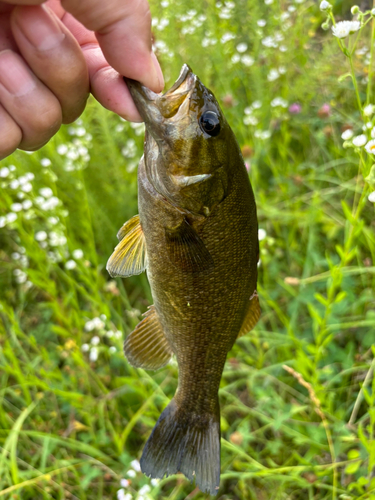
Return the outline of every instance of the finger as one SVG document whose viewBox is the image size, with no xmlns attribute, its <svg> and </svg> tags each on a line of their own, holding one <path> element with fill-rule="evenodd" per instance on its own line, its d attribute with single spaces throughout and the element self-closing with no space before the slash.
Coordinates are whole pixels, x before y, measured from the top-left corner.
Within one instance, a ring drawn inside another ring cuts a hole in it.
<svg viewBox="0 0 375 500">
<path fill-rule="evenodd" d="M 70 14 L 65 14 L 62 20 L 67 28 L 73 33 L 82 49 L 88 67 L 92 94 L 103 106 L 130 121 L 138 122 L 143 121 L 132 99 L 129 91 L 122 78 L 108 63 L 104 57 L 96 39 L 94 32 L 88 30 Z"/>
<path fill-rule="evenodd" d="M 5 3 L 15 5 L 32 5 L 41 4 L 45 2 L 47 0 L 2 0 L 1 4 L 2 3 Z"/>
<path fill-rule="evenodd" d="M 22 131 L 22 139 L 19 145 L 20 149 L 33 150 L 38 149 L 48 141 L 59 129 L 62 117 L 60 104 L 56 97 L 39 81 L 19 55 L 9 50 L 0 52 L 0 103 Z"/>
<path fill-rule="evenodd" d="M 84 109 L 89 93 L 89 80 L 87 66 L 81 50 L 75 38 L 51 10 L 44 6 L 25 6 L 15 8 L 11 17 L 12 32 L 22 55 L 34 73 L 59 100 L 62 110 L 62 117 L 63 123 L 70 123 L 80 116 Z"/>
<path fill-rule="evenodd" d="M 0 145 L 0 160 L 11 154 L 19 145 L 22 139 L 22 132 L 20 128 L 0 104 L 0 134 L 1 138 Z"/>
<path fill-rule="evenodd" d="M 109 64 L 122 75 L 139 81 L 156 92 L 160 92 L 164 85 L 162 73 L 156 58 L 152 56 L 151 43 L 151 18 L 147 0 L 95 0 L 61 0 L 63 7 L 88 29 L 95 32 L 98 41 L 105 57 Z"/>
</svg>

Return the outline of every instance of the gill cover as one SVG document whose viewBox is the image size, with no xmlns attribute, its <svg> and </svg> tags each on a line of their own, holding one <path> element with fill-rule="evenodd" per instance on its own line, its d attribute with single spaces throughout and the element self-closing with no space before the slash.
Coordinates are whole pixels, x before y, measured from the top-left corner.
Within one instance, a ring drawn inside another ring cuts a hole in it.
<svg viewBox="0 0 375 500">
<path fill-rule="evenodd" d="M 163 95 L 154 93 L 137 82 L 130 80 L 125 80 L 138 109 L 146 125 L 145 164 L 147 176 L 153 187 L 173 205 L 197 215 L 209 216 L 217 205 L 226 197 L 229 181 L 226 168 L 231 153 L 227 146 L 236 142 L 231 140 L 232 132 L 215 98 L 188 66 L 184 65 L 175 84 Z"/>
</svg>

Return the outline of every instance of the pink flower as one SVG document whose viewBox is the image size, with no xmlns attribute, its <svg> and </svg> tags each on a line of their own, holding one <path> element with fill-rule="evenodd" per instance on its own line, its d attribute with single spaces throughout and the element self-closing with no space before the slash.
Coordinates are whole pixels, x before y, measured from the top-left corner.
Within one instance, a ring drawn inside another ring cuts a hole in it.
<svg viewBox="0 0 375 500">
<path fill-rule="evenodd" d="M 250 171 L 250 164 L 247 162 L 245 162 L 245 166 L 248 172 Z"/>
<path fill-rule="evenodd" d="M 299 114 L 301 112 L 302 108 L 300 104 L 298 103 L 292 103 L 289 108 L 289 112 L 292 114 Z"/>
<path fill-rule="evenodd" d="M 328 103 L 324 103 L 318 111 L 318 116 L 321 118 L 326 118 L 330 116 L 331 114 L 331 108 L 329 104 Z"/>
</svg>

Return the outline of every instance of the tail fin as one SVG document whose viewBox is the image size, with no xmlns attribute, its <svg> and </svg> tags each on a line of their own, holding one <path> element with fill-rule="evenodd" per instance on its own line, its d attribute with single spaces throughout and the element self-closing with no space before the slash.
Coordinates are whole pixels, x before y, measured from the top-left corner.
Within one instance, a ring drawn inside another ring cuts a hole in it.
<svg viewBox="0 0 375 500">
<path fill-rule="evenodd" d="M 220 479 L 220 425 L 219 406 L 218 404 L 216 414 L 206 414 L 200 415 L 193 413 L 186 413 L 183 408 L 178 407 L 174 398 L 160 416 L 145 446 L 140 463 L 142 471 L 145 475 L 154 478 L 161 478 L 165 475 L 175 474 L 181 472 L 192 482 L 195 476 L 197 486 L 203 491 L 215 496 L 218 492 Z"/>
</svg>

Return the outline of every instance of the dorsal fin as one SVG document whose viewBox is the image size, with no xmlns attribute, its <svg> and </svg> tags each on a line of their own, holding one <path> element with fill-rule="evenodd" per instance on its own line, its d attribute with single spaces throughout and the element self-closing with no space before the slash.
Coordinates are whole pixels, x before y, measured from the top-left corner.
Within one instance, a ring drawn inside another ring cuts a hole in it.
<svg viewBox="0 0 375 500">
<path fill-rule="evenodd" d="M 155 306 L 152 305 L 144 315 L 144 319 L 137 325 L 135 329 L 126 339 L 124 345 L 124 351 L 127 358 L 132 366 L 152 370 L 156 370 L 167 364 L 172 355 L 172 350 L 163 332 Z"/>
<path fill-rule="evenodd" d="M 183 270 L 193 272 L 200 272 L 205 271 L 213 267 L 213 259 L 205 245 L 197 233 L 185 218 L 184 218 L 180 224 L 173 228 L 166 228 L 165 232 L 166 236 L 168 253 L 171 260 L 175 265 L 182 268 Z"/>
<path fill-rule="evenodd" d="M 259 302 L 259 298 L 256 289 L 249 300 L 248 309 L 246 315 L 239 333 L 237 339 L 249 332 L 257 323 L 261 315 L 261 311 Z"/>
<path fill-rule="evenodd" d="M 126 222 L 119 231 L 117 236 L 120 242 L 115 248 L 107 263 L 106 269 L 112 277 L 126 277 L 139 274 L 145 270 L 147 266 L 147 256 L 144 236 L 138 214 Z"/>
</svg>

